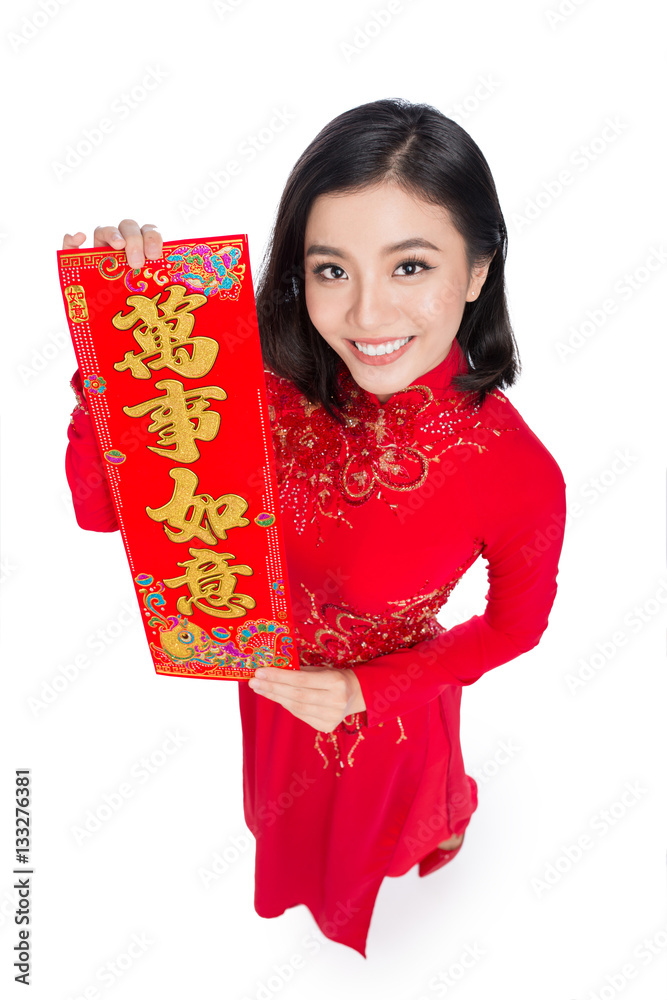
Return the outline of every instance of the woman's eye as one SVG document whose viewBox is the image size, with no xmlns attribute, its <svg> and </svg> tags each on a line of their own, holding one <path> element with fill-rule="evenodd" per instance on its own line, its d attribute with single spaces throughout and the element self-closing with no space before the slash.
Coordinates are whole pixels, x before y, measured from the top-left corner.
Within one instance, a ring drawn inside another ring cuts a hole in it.
<svg viewBox="0 0 667 1000">
<path fill-rule="evenodd" d="M 412 260 L 408 261 L 405 261 L 398 266 L 397 270 L 404 269 L 409 269 L 405 272 L 405 276 L 410 276 L 419 273 L 420 270 L 427 270 L 431 268 L 423 261 Z"/>
<path fill-rule="evenodd" d="M 345 275 L 345 271 L 338 265 L 322 264 L 313 269 L 313 273 L 318 276 L 324 277 L 324 280 L 339 280 L 341 275 Z M 324 271 L 339 272 L 329 276 L 324 276 Z"/>
</svg>

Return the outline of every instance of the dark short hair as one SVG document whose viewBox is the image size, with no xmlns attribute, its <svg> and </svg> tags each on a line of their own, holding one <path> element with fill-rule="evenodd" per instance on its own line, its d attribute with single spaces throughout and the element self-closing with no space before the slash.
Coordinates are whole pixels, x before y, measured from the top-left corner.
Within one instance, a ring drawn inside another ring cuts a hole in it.
<svg viewBox="0 0 667 1000">
<path fill-rule="evenodd" d="M 287 179 L 258 277 L 256 299 L 263 360 L 273 371 L 291 380 L 308 400 L 320 402 L 339 421 L 346 401 L 340 398 L 336 380 L 342 361 L 313 325 L 307 311 L 305 299 L 304 238 L 311 206 L 319 194 L 353 192 L 389 179 L 419 198 L 444 207 L 464 240 L 468 270 L 493 258 L 478 299 L 466 303 L 456 337 L 468 362 L 469 372 L 454 378 L 455 388 L 473 392 L 481 403 L 489 391 L 514 384 L 521 365 L 508 313 L 504 279 L 507 233 L 492 175 L 481 150 L 461 126 L 428 104 L 415 104 L 396 97 L 362 104 L 336 117 L 323 128 L 298 159 Z"/>
</svg>

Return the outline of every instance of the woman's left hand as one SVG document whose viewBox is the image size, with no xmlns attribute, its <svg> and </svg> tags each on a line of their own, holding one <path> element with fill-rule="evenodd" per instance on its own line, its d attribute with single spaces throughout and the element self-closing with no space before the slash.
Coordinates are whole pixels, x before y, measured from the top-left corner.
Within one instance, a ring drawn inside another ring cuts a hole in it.
<svg viewBox="0 0 667 1000">
<path fill-rule="evenodd" d="M 262 666 L 248 682 L 249 686 L 259 694 L 281 704 L 295 716 L 321 732 L 331 732 L 349 714 L 363 711 L 366 707 L 358 680 L 353 669 L 321 666 L 303 666 L 298 670 Z"/>
</svg>

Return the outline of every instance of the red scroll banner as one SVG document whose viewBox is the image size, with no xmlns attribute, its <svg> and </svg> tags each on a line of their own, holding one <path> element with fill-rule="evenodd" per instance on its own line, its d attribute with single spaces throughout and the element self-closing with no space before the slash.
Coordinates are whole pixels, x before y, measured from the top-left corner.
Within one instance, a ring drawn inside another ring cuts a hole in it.
<svg viewBox="0 0 667 1000">
<path fill-rule="evenodd" d="M 81 377 L 109 482 L 156 672 L 174 676 L 247 680 L 261 664 L 297 669 L 266 396 L 246 236 L 164 242 L 162 258 L 132 270 L 123 251 L 104 249 L 58 250 L 60 282 Z"/>
</svg>

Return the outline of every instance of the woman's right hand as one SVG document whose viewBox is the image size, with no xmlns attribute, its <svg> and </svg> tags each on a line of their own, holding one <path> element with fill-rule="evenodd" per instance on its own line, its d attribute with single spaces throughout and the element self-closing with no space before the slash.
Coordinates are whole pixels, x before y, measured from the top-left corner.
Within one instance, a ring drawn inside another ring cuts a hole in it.
<svg viewBox="0 0 667 1000">
<path fill-rule="evenodd" d="M 143 267 L 146 259 L 157 259 L 162 255 L 163 243 L 162 237 L 154 225 L 148 224 L 140 227 L 136 221 L 131 219 L 123 219 L 117 228 L 112 226 L 98 227 L 94 230 L 94 246 L 108 246 L 117 250 L 125 250 L 129 266 L 136 269 Z M 87 237 L 80 231 L 73 235 L 65 234 L 62 249 L 78 249 Z"/>
</svg>

